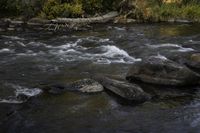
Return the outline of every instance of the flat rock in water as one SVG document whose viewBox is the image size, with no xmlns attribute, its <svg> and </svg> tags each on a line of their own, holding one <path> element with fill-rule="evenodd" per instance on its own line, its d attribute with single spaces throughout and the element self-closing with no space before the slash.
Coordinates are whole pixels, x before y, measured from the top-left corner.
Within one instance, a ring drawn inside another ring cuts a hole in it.
<svg viewBox="0 0 200 133">
<path fill-rule="evenodd" d="M 57 84 L 48 86 L 43 89 L 49 90 L 48 91 L 49 93 L 56 94 L 60 94 L 67 91 L 74 91 L 86 93 L 93 93 L 102 92 L 103 90 L 103 86 L 94 80 L 92 79 L 83 79 L 81 80 L 80 80 L 73 82 L 65 84 Z"/>
<path fill-rule="evenodd" d="M 83 80 L 79 80 L 74 82 L 67 85 L 66 84 L 66 89 L 79 91 L 82 92 L 87 93 L 91 93 L 102 92 L 103 90 L 103 86 L 96 81 L 92 79 L 81 79 Z"/>
<path fill-rule="evenodd" d="M 96 80 L 103 85 L 105 89 L 106 89 L 123 98 L 124 99 L 131 101 L 137 102 L 140 103 L 147 101 L 147 100 L 151 98 L 150 97 L 148 94 L 143 91 L 141 87 L 135 84 L 130 83 L 125 80 L 113 79 L 107 77 L 101 76 L 98 76 L 94 77 L 95 79 Z"/>
<path fill-rule="evenodd" d="M 195 85 L 200 81 L 200 76 L 196 73 L 191 70 L 185 66 L 179 64 L 167 59 L 163 59 L 154 57 L 149 57 L 151 58 L 146 59 L 141 62 L 137 62 L 133 64 L 131 68 L 128 72 L 126 78 L 128 80 L 133 82 L 136 81 L 141 81 L 147 83 L 162 85 L 176 86 Z"/>
</svg>

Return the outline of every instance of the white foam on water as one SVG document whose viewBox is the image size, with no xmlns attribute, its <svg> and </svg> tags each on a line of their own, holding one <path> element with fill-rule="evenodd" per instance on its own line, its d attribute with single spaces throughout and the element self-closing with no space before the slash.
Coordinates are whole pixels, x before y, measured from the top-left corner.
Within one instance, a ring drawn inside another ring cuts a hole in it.
<svg viewBox="0 0 200 133">
<path fill-rule="evenodd" d="M 168 60 L 168 58 L 158 53 L 157 56 L 152 56 L 152 57 L 164 60 Z"/>
<path fill-rule="evenodd" d="M 8 103 L 19 104 L 24 102 L 23 100 L 18 98 L 19 97 L 17 96 L 24 95 L 28 97 L 33 97 L 41 94 L 42 92 L 42 90 L 38 88 L 29 88 L 13 84 L 8 84 L 6 85 L 10 86 L 15 89 L 15 96 L 11 96 L 6 99 L 0 99 L 0 103 Z"/>
<path fill-rule="evenodd" d="M 97 64 L 110 64 L 113 63 L 109 60 L 107 59 L 100 59 L 102 58 L 96 60 L 98 61 L 94 62 Z"/>
<path fill-rule="evenodd" d="M 193 122 L 189 125 L 191 125 L 191 127 L 196 127 L 200 126 L 200 114 L 197 116 L 199 117 L 192 121 Z"/>
<path fill-rule="evenodd" d="M 123 55 L 128 57 L 129 56 L 127 52 L 123 50 L 118 48 L 118 47 L 112 45 L 108 45 L 104 46 L 101 46 L 101 48 L 105 51 L 107 52 L 101 55 L 104 55 L 108 57 L 112 57 L 116 55 Z"/>
<path fill-rule="evenodd" d="M 187 48 L 181 47 L 181 48 L 177 50 L 180 52 L 187 52 L 196 51 L 192 48 Z"/>
<path fill-rule="evenodd" d="M 185 52 L 196 51 L 194 49 L 190 48 L 186 48 L 181 46 L 181 45 L 169 43 L 164 43 L 166 44 L 153 45 L 147 44 L 145 45 L 151 48 L 159 48 L 170 47 L 177 48 L 177 51 L 181 52 Z"/>
<path fill-rule="evenodd" d="M 34 56 L 43 55 L 46 54 L 42 51 L 36 52 L 31 51 L 33 50 L 28 50 L 24 53 L 19 53 L 15 55 L 20 56 Z"/>
<path fill-rule="evenodd" d="M 200 42 L 200 41 L 196 40 L 191 40 L 193 39 L 187 41 L 184 43 L 189 43 L 187 42 L 194 44 L 199 44 Z"/>
<path fill-rule="evenodd" d="M 169 47 L 173 47 L 180 48 L 181 46 L 177 44 L 166 43 L 165 44 L 153 45 L 147 44 L 145 45 L 152 48 L 156 48 Z"/>
<path fill-rule="evenodd" d="M 113 43 L 113 41 L 112 41 L 108 38 L 102 38 L 91 36 L 86 38 L 81 38 L 82 41 L 86 41 L 100 43 L 105 43 L 105 42 L 109 43 Z"/>
<path fill-rule="evenodd" d="M 18 44 L 23 47 L 27 47 L 26 46 L 23 42 L 17 41 L 17 45 Z"/>
<path fill-rule="evenodd" d="M 104 45 L 100 43 L 108 43 L 112 42 L 113 43 L 110 39 L 106 38 L 90 37 L 86 37 L 88 38 L 84 38 L 78 39 L 74 42 L 70 42 L 63 45 L 57 46 L 53 46 L 49 47 L 49 54 L 51 54 L 58 58 L 62 61 L 73 61 L 90 60 L 94 63 L 101 64 L 121 63 L 126 63 L 128 64 L 133 63 L 136 61 L 141 61 L 141 59 L 136 59 L 133 57 L 129 56 L 129 54 L 125 51 L 121 49 L 116 46 L 112 45 Z M 85 47 L 80 45 L 78 45 L 84 41 L 85 40 L 91 42 L 91 41 L 98 44 L 99 42 L 99 46 L 93 47 Z"/>
<path fill-rule="evenodd" d="M 18 96 L 21 94 L 25 95 L 30 97 L 38 95 L 42 93 L 42 90 L 38 88 L 28 88 L 23 86 L 12 84 L 6 84 L 8 85 L 15 89 L 15 95 Z"/>
<path fill-rule="evenodd" d="M 129 55 L 125 50 L 121 49 L 114 45 L 111 45 L 115 43 L 108 38 L 102 38 L 90 36 L 85 38 L 80 38 L 74 41 L 69 42 L 62 45 L 50 45 L 40 42 L 36 42 L 32 41 L 26 44 L 22 42 L 18 41 L 17 44 L 22 45 L 20 46 L 26 47 L 26 51 L 21 53 L 16 53 L 17 56 L 41 56 L 45 55 L 45 57 L 50 55 L 52 58 L 52 54 L 54 56 L 56 60 L 58 59 L 63 62 L 64 61 L 76 61 L 89 60 L 93 62 L 94 63 L 102 64 L 119 63 L 126 63 L 128 64 L 133 63 L 137 61 L 141 61 L 141 59 L 137 59 Z M 88 43 L 92 42 L 96 44 L 95 45 L 90 47 L 82 45 L 81 46 L 82 42 L 84 44 L 88 42 Z M 38 51 L 39 48 L 40 50 L 40 46 L 42 51 Z M 43 51 L 43 48 L 45 48 L 45 51 Z M 36 47 L 38 49 L 33 49 Z"/>
<path fill-rule="evenodd" d="M 186 105 L 185 104 L 184 109 L 186 112 L 182 111 L 184 112 L 179 112 L 182 114 L 180 115 L 185 114 L 185 116 L 184 116 L 189 122 L 190 120 L 190 126 L 194 128 L 195 127 L 199 127 L 200 125 L 200 100 L 198 97 L 197 99 L 193 99 L 195 100 L 193 101 L 188 105 Z M 199 89 L 198 86 L 197 89 Z M 196 92 L 199 93 L 199 92 L 200 91 Z"/>
<path fill-rule="evenodd" d="M 105 46 L 101 46 L 101 47 L 105 52 L 106 50 L 106 52 L 102 54 L 98 54 L 105 57 L 112 58 L 119 57 L 120 56 L 129 60 L 130 62 L 141 61 L 141 59 L 135 59 L 134 57 L 130 56 L 129 55 L 127 52 L 113 45 L 107 45 Z M 119 62 L 124 62 L 122 60 L 120 61 L 119 59 Z M 123 58 L 118 58 L 121 59 Z"/>
<path fill-rule="evenodd" d="M 99 42 L 111 42 L 110 39 L 106 38 L 107 39 L 100 39 Z"/>
<path fill-rule="evenodd" d="M 55 48 L 53 46 L 45 44 L 45 43 L 40 42 L 36 42 L 32 41 L 33 42 L 29 42 L 29 43 L 25 45 L 29 46 L 38 47 L 42 47 L 50 49 L 51 48 Z"/>
<path fill-rule="evenodd" d="M 127 30 L 123 27 L 114 27 L 115 30 L 120 31 L 124 31 Z"/>
<path fill-rule="evenodd" d="M 42 93 L 42 90 L 38 88 L 32 88 L 32 89 L 20 87 L 19 89 L 16 89 L 15 94 L 16 92 L 16 96 L 18 96 L 22 94 L 27 96 L 30 97 L 36 96 Z"/>
<path fill-rule="evenodd" d="M 73 43 L 74 42 L 70 42 L 63 45 L 57 46 L 52 46 L 44 44 L 42 45 L 45 46 L 46 48 L 53 49 L 63 49 L 61 50 L 65 49 L 65 50 L 70 48 L 79 47 L 81 46 L 78 46 L 78 43 L 82 42 L 82 39 L 78 39 L 78 40 Z"/>
<path fill-rule="evenodd" d="M 0 99 L 0 103 L 4 103 L 13 104 L 20 104 L 24 102 L 24 101 L 16 99 L 17 98 L 10 98 L 6 99 Z"/>
<path fill-rule="evenodd" d="M 2 35 L 2 37 L 7 38 L 13 40 L 25 40 L 25 38 L 23 38 L 16 36 L 10 36 Z"/>
<path fill-rule="evenodd" d="M 4 44 L 9 45 L 13 43 L 13 41 L 5 41 Z"/>
<path fill-rule="evenodd" d="M 15 50 L 13 50 L 6 48 L 2 48 L 4 49 L 0 49 L 0 53 L 11 53 Z"/>
<path fill-rule="evenodd" d="M 76 43 L 68 43 L 64 45 L 54 47 L 52 48 L 63 49 L 67 49 L 72 47 L 76 47 L 79 41 L 74 42 Z"/>
</svg>

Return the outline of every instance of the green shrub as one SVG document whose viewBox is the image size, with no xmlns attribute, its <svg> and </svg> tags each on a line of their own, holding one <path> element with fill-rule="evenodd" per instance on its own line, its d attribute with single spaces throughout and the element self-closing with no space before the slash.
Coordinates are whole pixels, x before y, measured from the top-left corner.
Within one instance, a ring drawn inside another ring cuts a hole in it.
<svg viewBox="0 0 200 133">
<path fill-rule="evenodd" d="M 83 9 L 86 13 L 91 14 L 96 14 L 94 13 L 98 12 L 102 11 L 103 7 L 103 0 L 80 0 L 81 4 L 82 2 Z"/>
<path fill-rule="evenodd" d="M 165 4 L 161 5 L 161 6 L 158 12 L 161 20 L 167 20 L 165 19 L 175 18 L 179 17 L 180 12 L 180 8 L 175 4 Z"/>
<path fill-rule="evenodd" d="M 195 19 L 200 20 L 200 5 L 186 5 L 188 6 L 184 6 L 182 9 L 182 17 L 184 18 Z"/>
<path fill-rule="evenodd" d="M 40 15 L 41 16 L 45 17 L 49 19 L 52 19 L 58 17 L 79 17 L 83 14 L 82 5 L 78 3 L 61 3 L 60 1 L 56 0 L 49 0 L 44 4 L 43 9 Z"/>
<path fill-rule="evenodd" d="M 60 4 L 60 8 L 62 8 L 63 9 L 61 13 L 57 15 L 60 17 L 79 17 L 83 14 L 82 5 L 77 3 L 72 5 L 73 4 L 69 4 L 65 3 L 61 5 Z"/>
<path fill-rule="evenodd" d="M 16 16 L 21 15 L 27 18 L 28 18 L 38 15 L 38 13 L 42 8 L 43 4 L 45 0 L 0 0 L 0 9 L 1 13 L 6 15 L 7 16 Z"/>
</svg>

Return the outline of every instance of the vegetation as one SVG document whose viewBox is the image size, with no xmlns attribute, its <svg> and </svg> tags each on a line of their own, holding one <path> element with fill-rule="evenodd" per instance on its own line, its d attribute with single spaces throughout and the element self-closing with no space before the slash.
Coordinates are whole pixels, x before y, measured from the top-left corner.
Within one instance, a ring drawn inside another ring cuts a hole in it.
<svg viewBox="0 0 200 133">
<path fill-rule="evenodd" d="M 179 3 L 163 3 L 159 5 L 155 5 L 153 3 L 151 6 L 151 11 L 147 19 L 152 19 L 156 21 L 163 21 L 171 19 L 188 19 L 198 21 L 200 21 L 200 3 L 197 1 L 186 1 L 186 0 Z"/>
<path fill-rule="evenodd" d="M 200 0 L 0 0 L 0 7 L 1 17 L 10 16 L 22 16 L 25 18 L 40 17 L 44 18 L 51 19 L 58 17 L 86 17 L 104 13 L 114 10 L 118 10 L 124 18 L 131 18 L 144 21 L 165 21 L 171 19 L 189 19 L 194 20 L 200 22 Z"/>
<path fill-rule="evenodd" d="M 122 0 L 0 0 L 0 11 L 6 16 L 18 16 L 22 15 L 22 16 L 30 18 L 35 16 L 39 16 L 41 17 L 50 19 L 58 17 L 86 17 L 92 15 L 98 14 L 113 10 L 116 10 L 116 5 Z"/>
</svg>

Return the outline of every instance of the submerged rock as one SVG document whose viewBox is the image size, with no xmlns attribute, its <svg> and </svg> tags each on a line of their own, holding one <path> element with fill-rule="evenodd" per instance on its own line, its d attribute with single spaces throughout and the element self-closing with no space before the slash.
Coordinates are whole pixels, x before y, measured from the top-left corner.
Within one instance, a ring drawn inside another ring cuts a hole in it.
<svg viewBox="0 0 200 133">
<path fill-rule="evenodd" d="M 172 61 L 167 59 L 163 59 L 154 57 L 151 57 L 147 59 L 142 61 L 143 62 L 137 62 L 134 64 L 133 65 L 127 74 L 126 78 L 130 81 L 141 81 L 147 83 L 163 85 L 175 86 L 194 85 L 198 84 L 198 83 L 200 80 L 200 76 L 196 73 L 190 70 L 190 69 L 183 65 L 181 65 Z"/>
<path fill-rule="evenodd" d="M 185 64 L 190 68 L 195 71 L 199 73 L 200 73 L 200 53 L 196 53 L 192 54 L 188 60 L 187 60 Z"/>
<path fill-rule="evenodd" d="M 101 76 L 96 76 L 95 79 L 96 80 L 104 86 L 104 88 L 110 91 L 124 99 L 140 103 L 147 101 L 147 100 L 151 98 L 150 97 L 148 94 L 143 91 L 141 87 L 135 84 L 130 83 L 125 80 L 113 79 L 107 77 Z"/>
<path fill-rule="evenodd" d="M 92 79 L 81 79 L 83 80 L 79 80 L 71 83 L 63 84 L 57 84 L 48 86 L 43 89 L 48 90 L 49 93 L 56 94 L 60 94 L 66 91 L 76 91 L 86 93 L 93 93 L 102 92 L 103 90 L 103 86 L 94 80 Z"/>
</svg>

